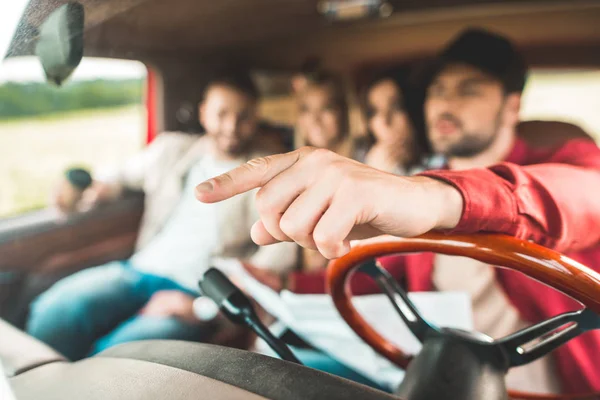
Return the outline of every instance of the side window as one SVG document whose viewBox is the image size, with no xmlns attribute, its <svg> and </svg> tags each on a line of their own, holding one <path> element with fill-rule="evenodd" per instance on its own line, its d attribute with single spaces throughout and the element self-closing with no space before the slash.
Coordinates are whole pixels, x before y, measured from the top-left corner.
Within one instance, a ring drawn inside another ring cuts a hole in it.
<svg viewBox="0 0 600 400">
<path fill-rule="evenodd" d="M 74 166 L 88 168 L 93 172 L 99 168 L 117 165 L 141 149 L 145 142 L 146 128 L 146 111 L 143 104 L 146 73 L 146 67 L 140 62 L 105 59 L 85 58 L 69 81 L 59 88 L 46 83 L 39 61 L 33 57 L 7 58 L 0 66 L 0 218 L 17 215 L 47 206 L 56 183 L 66 169 Z"/>
<path fill-rule="evenodd" d="M 581 127 L 598 141 L 600 141 L 600 70 L 556 70 L 534 69 L 530 74 L 523 99 L 521 116 L 523 120 L 556 120 L 573 123 Z"/>
</svg>

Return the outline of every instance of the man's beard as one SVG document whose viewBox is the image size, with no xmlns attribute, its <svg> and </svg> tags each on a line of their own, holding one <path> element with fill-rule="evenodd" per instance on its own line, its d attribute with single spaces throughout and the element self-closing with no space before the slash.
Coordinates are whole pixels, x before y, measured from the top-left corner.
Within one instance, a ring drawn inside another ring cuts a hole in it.
<svg viewBox="0 0 600 400">
<path fill-rule="evenodd" d="M 243 154 L 248 146 L 249 141 L 242 138 L 236 138 L 235 140 L 231 140 L 226 138 L 220 137 L 216 135 L 215 139 L 219 148 L 221 152 L 228 154 L 232 156 L 237 156 Z"/>
<path fill-rule="evenodd" d="M 473 157 L 481 153 L 491 146 L 496 137 L 496 131 L 490 135 L 482 135 L 478 133 L 468 132 L 463 132 L 459 141 L 450 145 L 450 146 L 443 151 L 443 155 L 448 157 L 467 158 Z"/>
<path fill-rule="evenodd" d="M 498 112 L 493 124 L 486 132 L 469 132 L 463 130 L 463 125 L 458 118 L 448 113 L 440 116 L 440 119 L 446 119 L 455 124 L 460 131 L 457 135 L 461 138 L 454 143 L 449 143 L 444 149 L 435 149 L 435 145 L 433 146 L 435 151 L 447 157 L 468 158 L 473 157 L 483 152 L 490 147 L 496 138 L 500 128 L 503 105 Z"/>
</svg>

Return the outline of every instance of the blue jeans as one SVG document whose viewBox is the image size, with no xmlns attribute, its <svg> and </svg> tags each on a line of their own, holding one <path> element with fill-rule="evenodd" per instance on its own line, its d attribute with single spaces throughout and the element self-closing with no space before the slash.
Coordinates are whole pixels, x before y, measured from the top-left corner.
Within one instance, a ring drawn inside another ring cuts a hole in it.
<svg viewBox="0 0 600 400">
<path fill-rule="evenodd" d="M 155 339 L 202 340 L 210 333 L 205 326 L 188 324 L 175 318 L 148 317 L 137 315 L 139 311 L 158 290 L 178 290 L 198 296 L 170 279 L 140 272 L 130 267 L 127 262 L 114 262 L 105 265 L 84 270 L 62 279 L 41 295 L 32 303 L 30 315 L 27 326 L 28 333 L 51 346 L 71 360 L 78 360 L 118 344 L 136 340 Z"/>
<path fill-rule="evenodd" d="M 310 349 L 304 349 L 295 347 L 291 349 L 296 356 L 305 366 L 325 372 L 363 384 L 383 391 L 390 392 L 388 388 L 383 387 L 377 383 L 339 362 L 330 356 L 318 350 Z"/>
</svg>

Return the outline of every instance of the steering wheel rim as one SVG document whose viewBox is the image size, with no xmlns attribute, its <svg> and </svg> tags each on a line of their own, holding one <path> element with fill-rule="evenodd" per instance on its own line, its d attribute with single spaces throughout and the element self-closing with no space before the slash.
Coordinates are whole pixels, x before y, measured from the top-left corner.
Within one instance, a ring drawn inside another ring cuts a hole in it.
<svg viewBox="0 0 600 400">
<path fill-rule="evenodd" d="M 327 270 L 326 279 L 327 288 L 338 311 L 351 328 L 368 344 L 376 351 L 398 366 L 405 370 L 412 358 L 380 335 L 366 322 L 352 304 L 348 278 L 362 264 L 377 257 L 401 253 L 430 252 L 442 254 L 469 257 L 491 265 L 504 267 L 521 272 L 573 298 L 595 313 L 600 315 L 600 274 L 583 265 L 556 252 L 533 243 L 520 240 L 510 236 L 491 234 L 467 235 L 452 235 L 432 232 L 415 238 L 407 239 L 398 239 L 358 245 L 348 254 L 331 262 Z M 552 396 L 509 391 L 511 397 L 523 399 L 572 399 L 600 395 L 600 392 L 591 394 Z"/>
</svg>

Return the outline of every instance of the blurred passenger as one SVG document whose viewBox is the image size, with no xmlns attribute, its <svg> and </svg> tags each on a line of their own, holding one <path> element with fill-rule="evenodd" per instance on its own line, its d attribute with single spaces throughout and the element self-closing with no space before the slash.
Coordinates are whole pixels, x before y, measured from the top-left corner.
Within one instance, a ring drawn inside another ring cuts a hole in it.
<svg viewBox="0 0 600 400">
<path fill-rule="evenodd" d="M 349 116 L 349 109 L 346 91 L 341 78 L 331 73 L 324 71 L 316 71 L 311 74 L 298 94 L 298 118 L 296 128 L 295 147 L 311 146 L 330 150 L 347 157 L 354 158 L 354 141 L 350 135 Z M 328 260 L 315 250 L 302 249 L 300 264 L 302 271 L 309 272 L 322 270 L 327 266 Z"/>
<path fill-rule="evenodd" d="M 149 147 L 119 170 L 93 182 L 84 195 L 95 204 L 116 199 L 124 189 L 144 190 L 145 194 L 145 210 L 135 253 L 129 260 L 118 261 L 79 272 L 60 281 L 33 302 L 27 328 L 30 334 L 50 345 L 72 360 L 77 360 L 117 344 L 134 340 L 159 339 L 204 340 L 215 328 L 198 320 L 193 311 L 193 303 L 197 295 L 197 282 L 215 257 L 240 258 L 258 267 L 283 271 L 295 264 L 297 255 L 295 244 L 288 243 L 259 248 L 251 241 L 250 228 L 259 217 L 254 206 L 254 194 L 245 195 L 220 204 L 199 204 L 194 198 L 194 187 L 197 182 L 226 171 L 266 152 L 256 130 L 258 93 L 250 78 L 244 74 L 231 74 L 214 79 L 208 84 L 199 108 L 200 121 L 206 130 L 206 135 L 198 136 L 179 133 L 162 133 Z"/>
<path fill-rule="evenodd" d="M 324 71 L 316 71 L 305 75 L 306 79 L 298 86 L 297 93 L 299 112 L 296 126 L 295 147 L 311 146 L 330 150 L 351 158 L 356 158 L 355 140 L 350 136 L 349 115 L 349 109 L 346 90 L 340 77 Z M 294 346 L 293 350 L 296 355 L 305 365 L 351 379 L 364 384 L 378 387 L 378 385 L 325 354 L 307 345 L 306 347 Z M 296 270 L 293 274 L 295 286 L 305 276 L 310 283 L 314 274 L 321 276 L 330 261 L 322 255 L 318 251 L 302 248 Z M 288 278 L 270 286 L 275 288 L 294 290 L 294 286 L 288 285 Z"/>
<path fill-rule="evenodd" d="M 350 135 L 349 108 L 345 89 L 342 79 L 335 75 L 327 72 L 320 72 L 314 74 L 298 96 L 298 102 L 299 108 L 296 129 L 296 148 L 310 146 L 327 149 L 348 157 L 354 158 L 354 149 L 353 140 Z"/>
<path fill-rule="evenodd" d="M 396 69 L 379 74 L 366 85 L 363 102 L 363 106 L 367 127 L 367 137 L 359 145 L 356 154 L 358 160 L 366 164 L 387 172 L 403 175 L 411 174 L 418 171 L 427 146 L 425 135 L 417 135 L 409 108 L 409 98 L 414 92 L 408 84 L 408 70 L 400 70 Z"/>
<path fill-rule="evenodd" d="M 320 60 L 318 58 L 310 57 L 302 64 L 298 72 L 293 75 L 291 79 L 291 87 L 294 95 L 298 95 L 304 91 L 308 85 L 308 83 L 314 79 L 315 75 L 319 73 L 322 69 Z"/>
</svg>

